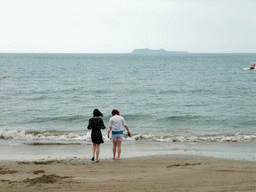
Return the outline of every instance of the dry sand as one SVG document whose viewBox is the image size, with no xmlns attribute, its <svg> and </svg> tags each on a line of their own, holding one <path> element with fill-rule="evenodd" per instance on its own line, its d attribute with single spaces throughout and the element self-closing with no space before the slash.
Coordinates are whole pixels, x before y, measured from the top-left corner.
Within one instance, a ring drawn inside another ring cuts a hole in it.
<svg viewBox="0 0 256 192">
<path fill-rule="evenodd" d="M 88 159 L 74 159 L 24 162 L 2 161 L 0 167 L 0 191 L 24 191 L 28 192 L 41 191 L 61 191 L 133 191 L 195 191 L 199 192 L 214 191 L 256 191 L 256 162 L 244 161 L 239 161 L 193 156 L 167 155 L 165 156 L 157 156 L 137 158 L 129 158 L 118 160 L 103 159 L 98 163 L 92 162 Z"/>
</svg>

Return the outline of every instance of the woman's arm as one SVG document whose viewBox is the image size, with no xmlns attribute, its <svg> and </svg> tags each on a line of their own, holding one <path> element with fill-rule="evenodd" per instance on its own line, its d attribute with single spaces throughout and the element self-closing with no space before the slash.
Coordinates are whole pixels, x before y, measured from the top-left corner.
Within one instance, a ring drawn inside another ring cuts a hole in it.
<svg viewBox="0 0 256 192">
<path fill-rule="evenodd" d="M 123 126 L 125 127 L 128 133 L 128 136 L 130 136 L 130 134 L 131 134 L 127 125 Z"/>
<path fill-rule="evenodd" d="M 109 123 L 109 127 L 107 137 L 108 135 L 108 139 L 110 137 L 109 134 L 112 129 L 112 121 L 110 117 Z"/>
<path fill-rule="evenodd" d="M 91 123 L 91 119 L 90 118 L 89 123 L 87 127 L 87 129 L 90 129 L 88 130 L 92 129 Z"/>
<path fill-rule="evenodd" d="M 128 132 L 128 136 L 130 136 L 130 132 L 128 127 L 123 117 L 122 120 L 123 125 L 127 131 Z"/>
<path fill-rule="evenodd" d="M 101 120 L 101 129 L 105 129 L 106 128 L 102 119 Z"/>
<path fill-rule="evenodd" d="M 112 131 L 112 127 L 109 127 L 108 134 L 107 133 L 108 138 L 111 136 L 109 136 L 111 129 Z"/>
</svg>

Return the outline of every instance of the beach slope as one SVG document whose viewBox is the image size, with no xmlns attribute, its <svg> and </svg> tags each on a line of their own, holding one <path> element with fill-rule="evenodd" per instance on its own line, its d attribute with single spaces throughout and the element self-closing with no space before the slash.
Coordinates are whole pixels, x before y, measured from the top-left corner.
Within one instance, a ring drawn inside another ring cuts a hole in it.
<svg viewBox="0 0 256 192">
<path fill-rule="evenodd" d="M 256 162 L 221 159 L 196 156 L 174 155 L 166 155 L 164 156 L 156 156 L 137 158 L 127 158 L 119 160 L 102 159 L 99 163 L 92 162 L 88 159 L 81 159 L 73 158 L 62 160 L 18 161 L 2 161 L 0 168 L 0 191 L 32 191 L 57 191 L 61 192 L 66 191 L 125 191 L 193 191 L 201 192 L 212 191 L 256 191 Z"/>
</svg>

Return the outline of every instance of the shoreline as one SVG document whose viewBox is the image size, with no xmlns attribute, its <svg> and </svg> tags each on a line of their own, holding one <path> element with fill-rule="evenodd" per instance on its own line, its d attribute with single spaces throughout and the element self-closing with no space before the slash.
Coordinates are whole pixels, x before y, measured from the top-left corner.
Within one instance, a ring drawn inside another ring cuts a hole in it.
<svg viewBox="0 0 256 192">
<path fill-rule="evenodd" d="M 115 160 L 102 158 L 99 163 L 93 162 L 86 158 L 73 158 L 58 160 L 30 161 L 18 161 L 2 160 L 0 168 L 0 179 L 1 187 L 0 191 L 81 191 L 170 191 L 197 191 L 201 192 L 210 191 L 252 191 L 256 190 L 256 162 L 232 160 L 220 158 L 213 158 L 194 155 L 157 155 L 153 156 L 137 157 L 123 158 L 120 160 Z"/>
<path fill-rule="evenodd" d="M 238 160 L 256 161 L 255 143 L 240 143 L 236 142 L 226 143 L 214 143 L 206 142 L 202 143 L 180 142 L 173 143 L 155 142 L 150 142 L 124 141 L 122 145 L 122 151 L 121 158 L 133 158 L 149 156 L 168 155 L 190 155 L 220 158 Z M 48 145 L 1 145 L 1 151 L 0 160 L 17 160 L 15 161 L 31 160 L 29 161 L 44 159 L 53 160 L 57 159 L 78 158 L 86 159 L 86 158 L 90 159 L 92 152 L 92 144 L 88 142 L 79 144 L 76 143 L 69 145 L 64 144 L 64 145 L 57 144 L 57 145 L 52 144 Z M 107 159 L 112 159 L 112 142 L 106 142 L 100 146 L 100 158 Z"/>
</svg>

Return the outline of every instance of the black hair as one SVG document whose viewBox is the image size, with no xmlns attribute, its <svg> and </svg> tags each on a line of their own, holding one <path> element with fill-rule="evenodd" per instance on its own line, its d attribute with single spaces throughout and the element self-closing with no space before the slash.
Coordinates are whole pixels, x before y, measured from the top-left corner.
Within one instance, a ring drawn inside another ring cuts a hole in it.
<svg viewBox="0 0 256 192">
<path fill-rule="evenodd" d="M 99 117 L 99 116 L 103 117 L 103 115 L 98 109 L 94 109 L 93 114 L 94 117 Z"/>
</svg>

